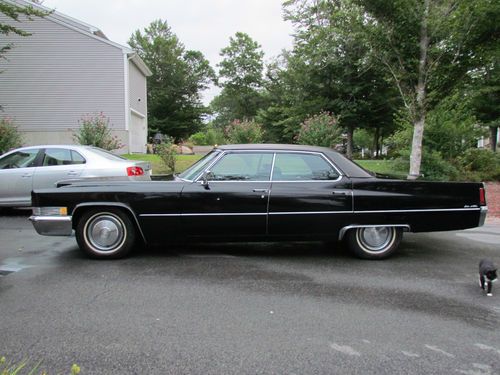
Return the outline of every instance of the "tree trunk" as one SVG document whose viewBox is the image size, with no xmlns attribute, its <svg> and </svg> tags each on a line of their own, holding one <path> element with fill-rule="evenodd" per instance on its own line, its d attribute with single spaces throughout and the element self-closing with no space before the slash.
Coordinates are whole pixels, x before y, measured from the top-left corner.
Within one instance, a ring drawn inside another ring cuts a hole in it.
<svg viewBox="0 0 500 375">
<path fill-rule="evenodd" d="M 354 130 L 352 126 L 348 126 L 347 129 L 347 136 L 346 151 L 346 157 L 352 160 L 353 156 L 353 136 Z"/>
<path fill-rule="evenodd" d="M 420 172 L 422 156 L 422 147 L 426 113 L 426 92 L 427 68 L 427 56 L 429 45 L 428 28 L 427 21 L 429 13 L 430 0 L 425 0 L 424 5 L 424 9 L 420 32 L 420 56 L 418 72 L 418 81 L 416 89 L 416 103 L 414 107 L 414 120 L 413 122 L 414 128 L 410 161 L 410 169 L 407 178 L 410 180 L 415 180 L 420 176 Z"/>
<path fill-rule="evenodd" d="M 498 126 L 490 126 L 490 146 L 492 151 L 495 152 L 496 152 L 497 146 L 498 128 Z"/>
<path fill-rule="evenodd" d="M 380 154 L 380 128 L 377 126 L 375 129 L 374 136 L 374 140 L 373 147 L 375 151 L 375 158 L 379 158 Z"/>
<path fill-rule="evenodd" d="M 422 158 L 422 150 L 423 136 L 425 121 L 425 113 L 421 113 L 418 119 L 413 124 L 414 128 L 412 144 L 410 160 L 410 167 L 409 174 L 407 177 L 408 180 L 413 180 L 417 179 L 420 175 L 421 162 Z"/>
</svg>

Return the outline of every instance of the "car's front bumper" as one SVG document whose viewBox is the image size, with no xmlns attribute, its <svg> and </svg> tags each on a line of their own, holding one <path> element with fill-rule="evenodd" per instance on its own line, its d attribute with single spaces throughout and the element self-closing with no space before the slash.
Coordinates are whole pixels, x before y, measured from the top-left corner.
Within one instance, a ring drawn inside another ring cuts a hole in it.
<svg viewBox="0 0 500 375">
<path fill-rule="evenodd" d="M 73 232 L 72 225 L 72 216 L 31 216 L 29 219 L 32 223 L 38 234 L 42 235 L 53 236 L 71 236 Z"/>
</svg>

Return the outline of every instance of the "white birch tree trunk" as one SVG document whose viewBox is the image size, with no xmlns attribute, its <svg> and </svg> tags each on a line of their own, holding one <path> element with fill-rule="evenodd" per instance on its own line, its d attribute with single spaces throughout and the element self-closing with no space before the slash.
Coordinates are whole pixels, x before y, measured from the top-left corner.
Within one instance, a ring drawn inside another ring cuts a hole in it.
<svg viewBox="0 0 500 375">
<path fill-rule="evenodd" d="M 422 146 L 426 115 L 426 91 L 428 60 L 427 56 L 429 46 L 428 23 L 430 0 L 425 0 L 424 5 L 424 9 L 420 32 L 420 55 L 418 73 L 418 82 L 416 88 L 416 101 L 414 111 L 414 118 L 413 122 L 414 128 L 410 161 L 410 169 L 407 178 L 410 180 L 415 180 L 420 176 L 420 172 L 422 156 Z"/>
</svg>

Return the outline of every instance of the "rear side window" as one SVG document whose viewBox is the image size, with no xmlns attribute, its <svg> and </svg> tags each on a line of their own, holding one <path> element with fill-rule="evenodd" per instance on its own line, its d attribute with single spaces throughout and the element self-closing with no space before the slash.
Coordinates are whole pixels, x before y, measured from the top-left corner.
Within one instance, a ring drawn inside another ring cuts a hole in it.
<svg viewBox="0 0 500 375">
<path fill-rule="evenodd" d="M 86 161 L 85 161 L 84 157 L 77 152 L 73 150 L 71 150 L 72 164 L 85 164 Z"/>
<path fill-rule="evenodd" d="M 339 173 L 321 156 L 316 154 L 296 153 L 278 153 L 276 156 L 272 179 L 275 181 L 299 181 L 322 180 L 335 180 L 339 178 Z"/>
<path fill-rule="evenodd" d="M 42 166 L 57 166 L 79 164 L 85 164 L 85 159 L 77 152 L 72 150 L 59 148 L 54 148 L 52 149 L 46 149 L 43 161 Z"/>
</svg>

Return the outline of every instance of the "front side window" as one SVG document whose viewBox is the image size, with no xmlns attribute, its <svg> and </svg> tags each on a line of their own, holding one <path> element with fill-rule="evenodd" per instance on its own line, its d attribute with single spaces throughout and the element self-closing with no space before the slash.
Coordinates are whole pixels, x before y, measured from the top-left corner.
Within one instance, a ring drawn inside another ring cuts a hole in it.
<svg viewBox="0 0 500 375">
<path fill-rule="evenodd" d="M 226 155 L 211 168 L 211 172 L 208 177 L 209 180 L 218 181 L 269 181 L 270 177 L 273 155 L 272 153 L 232 153 Z"/>
<path fill-rule="evenodd" d="M 296 153 L 278 153 L 276 156 L 272 179 L 275 181 L 297 181 L 320 180 L 335 180 L 339 178 L 339 173 L 321 156 L 316 154 Z"/>
<path fill-rule="evenodd" d="M 78 153 L 72 150 L 59 148 L 52 149 L 46 149 L 42 165 L 45 166 L 56 166 L 77 164 L 81 164 L 85 163 L 85 159 Z"/>
<path fill-rule="evenodd" d="M 18 151 L 11 154 L 1 159 L 0 160 L 0 169 L 10 169 L 19 168 L 34 167 L 36 159 L 39 149 L 30 149 L 28 150 Z"/>
<path fill-rule="evenodd" d="M 220 154 L 218 151 L 212 151 L 201 159 L 191 166 L 186 170 L 178 175 L 179 178 L 186 180 L 192 181 Z"/>
</svg>

